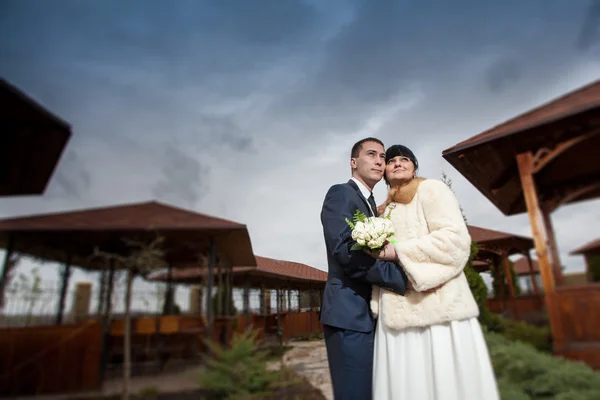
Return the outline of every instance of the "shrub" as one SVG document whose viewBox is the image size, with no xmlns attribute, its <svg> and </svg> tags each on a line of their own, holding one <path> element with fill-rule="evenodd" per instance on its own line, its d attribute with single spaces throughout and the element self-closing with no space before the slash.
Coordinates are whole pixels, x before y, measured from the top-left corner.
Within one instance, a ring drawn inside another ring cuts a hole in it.
<svg viewBox="0 0 600 400">
<path fill-rule="evenodd" d="M 507 339 L 524 343 L 532 346 L 536 349 L 543 352 L 552 352 L 552 337 L 549 327 L 537 327 L 521 321 L 519 322 L 504 318 L 497 314 L 489 313 L 486 320 L 485 327 L 488 331 L 500 334 Z"/>
<path fill-rule="evenodd" d="M 580 400 L 596 398 L 600 392 L 600 375 L 584 364 L 560 358 L 538 351 L 531 346 L 524 343 L 510 340 L 499 334 L 486 331 L 485 336 L 500 390 L 502 399 L 529 399 L 533 400 L 544 399 Z"/>
<path fill-rule="evenodd" d="M 494 291 L 494 297 L 499 298 L 503 296 L 506 298 L 510 296 L 510 290 L 506 276 L 504 262 L 503 260 L 499 259 L 497 264 L 493 263 L 491 266 L 491 271 L 494 278 L 492 284 Z M 517 296 L 521 294 L 521 290 L 517 276 L 514 270 L 514 262 L 508 259 L 510 270 L 510 279 L 512 280 L 512 284 L 515 291 L 515 295 Z"/>
<path fill-rule="evenodd" d="M 587 260 L 589 267 L 591 275 L 592 282 L 600 282 L 600 255 L 589 255 L 588 257 L 587 255 Z"/>
<path fill-rule="evenodd" d="M 257 396 L 263 396 L 276 389 L 296 383 L 286 378 L 286 371 L 273 371 L 267 369 L 267 362 L 269 358 L 269 352 L 259 350 L 256 346 L 256 331 L 248 330 L 242 334 L 234 334 L 230 349 L 224 349 L 216 343 L 208 341 L 207 343 L 212 355 L 206 362 L 207 366 L 199 378 L 200 385 L 211 393 L 211 398 L 227 400 L 253 398 Z"/>
</svg>

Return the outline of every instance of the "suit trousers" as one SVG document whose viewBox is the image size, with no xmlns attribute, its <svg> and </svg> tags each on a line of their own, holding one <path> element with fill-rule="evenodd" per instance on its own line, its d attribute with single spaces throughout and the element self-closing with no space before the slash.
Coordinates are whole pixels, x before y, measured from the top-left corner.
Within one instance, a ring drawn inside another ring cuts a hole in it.
<svg viewBox="0 0 600 400">
<path fill-rule="evenodd" d="M 367 333 L 333 327 L 328 325 L 324 325 L 324 335 L 334 395 L 334 400 L 372 400 L 374 335 L 375 329 Z"/>
</svg>

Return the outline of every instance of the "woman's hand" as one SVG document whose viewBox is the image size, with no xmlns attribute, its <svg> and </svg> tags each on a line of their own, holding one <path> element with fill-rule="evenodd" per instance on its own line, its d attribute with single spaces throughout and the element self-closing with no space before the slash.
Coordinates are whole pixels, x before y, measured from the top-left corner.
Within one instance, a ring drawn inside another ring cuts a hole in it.
<svg viewBox="0 0 600 400">
<path fill-rule="evenodd" d="M 388 242 L 378 251 L 374 251 L 364 250 L 368 254 L 377 259 L 387 261 L 398 261 L 398 257 L 395 246 Z"/>
</svg>

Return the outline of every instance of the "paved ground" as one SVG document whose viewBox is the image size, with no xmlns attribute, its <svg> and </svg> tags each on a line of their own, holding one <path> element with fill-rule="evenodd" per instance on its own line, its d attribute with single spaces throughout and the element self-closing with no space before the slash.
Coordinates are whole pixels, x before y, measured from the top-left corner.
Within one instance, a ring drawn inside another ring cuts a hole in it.
<svg viewBox="0 0 600 400">
<path fill-rule="evenodd" d="M 333 396 L 324 341 L 307 341 L 291 342 L 286 345 L 293 347 L 283 356 L 283 364 L 305 377 L 315 387 L 320 390 L 328 400 L 333 400 Z M 198 367 L 182 372 L 166 373 L 155 376 L 133 377 L 130 382 L 130 393 L 136 393 L 143 389 L 153 388 L 161 393 L 174 393 L 184 390 L 192 390 L 197 388 L 197 377 L 199 373 Z M 121 379 L 112 379 L 105 382 L 100 394 L 113 394 L 121 392 L 122 384 Z M 35 400 L 63 400 L 73 397 L 82 397 L 87 395 L 81 393 L 68 396 L 63 395 L 55 396 L 35 396 Z M 276 369 L 281 365 L 280 361 L 271 363 L 270 367 Z M 13 400 L 22 399 L 32 400 L 33 397 L 21 397 Z M 86 393 L 91 397 L 100 393 L 94 393 Z"/>
<path fill-rule="evenodd" d="M 297 373 L 306 377 L 312 385 L 320 390 L 328 400 L 333 400 L 333 395 L 325 346 L 323 339 L 318 341 L 298 342 L 289 343 L 294 348 L 285 353 L 283 360 L 284 365 L 294 369 Z"/>
</svg>

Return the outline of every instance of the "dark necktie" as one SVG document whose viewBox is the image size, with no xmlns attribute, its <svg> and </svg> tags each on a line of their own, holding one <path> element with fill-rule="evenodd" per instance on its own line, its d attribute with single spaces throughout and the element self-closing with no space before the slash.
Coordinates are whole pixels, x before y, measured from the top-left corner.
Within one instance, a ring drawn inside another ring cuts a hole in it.
<svg viewBox="0 0 600 400">
<path fill-rule="evenodd" d="M 373 194 L 372 192 L 370 196 L 368 199 L 368 203 L 370 204 L 372 211 L 373 215 L 376 216 L 377 210 L 377 206 L 376 206 Z"/>
</svg>

